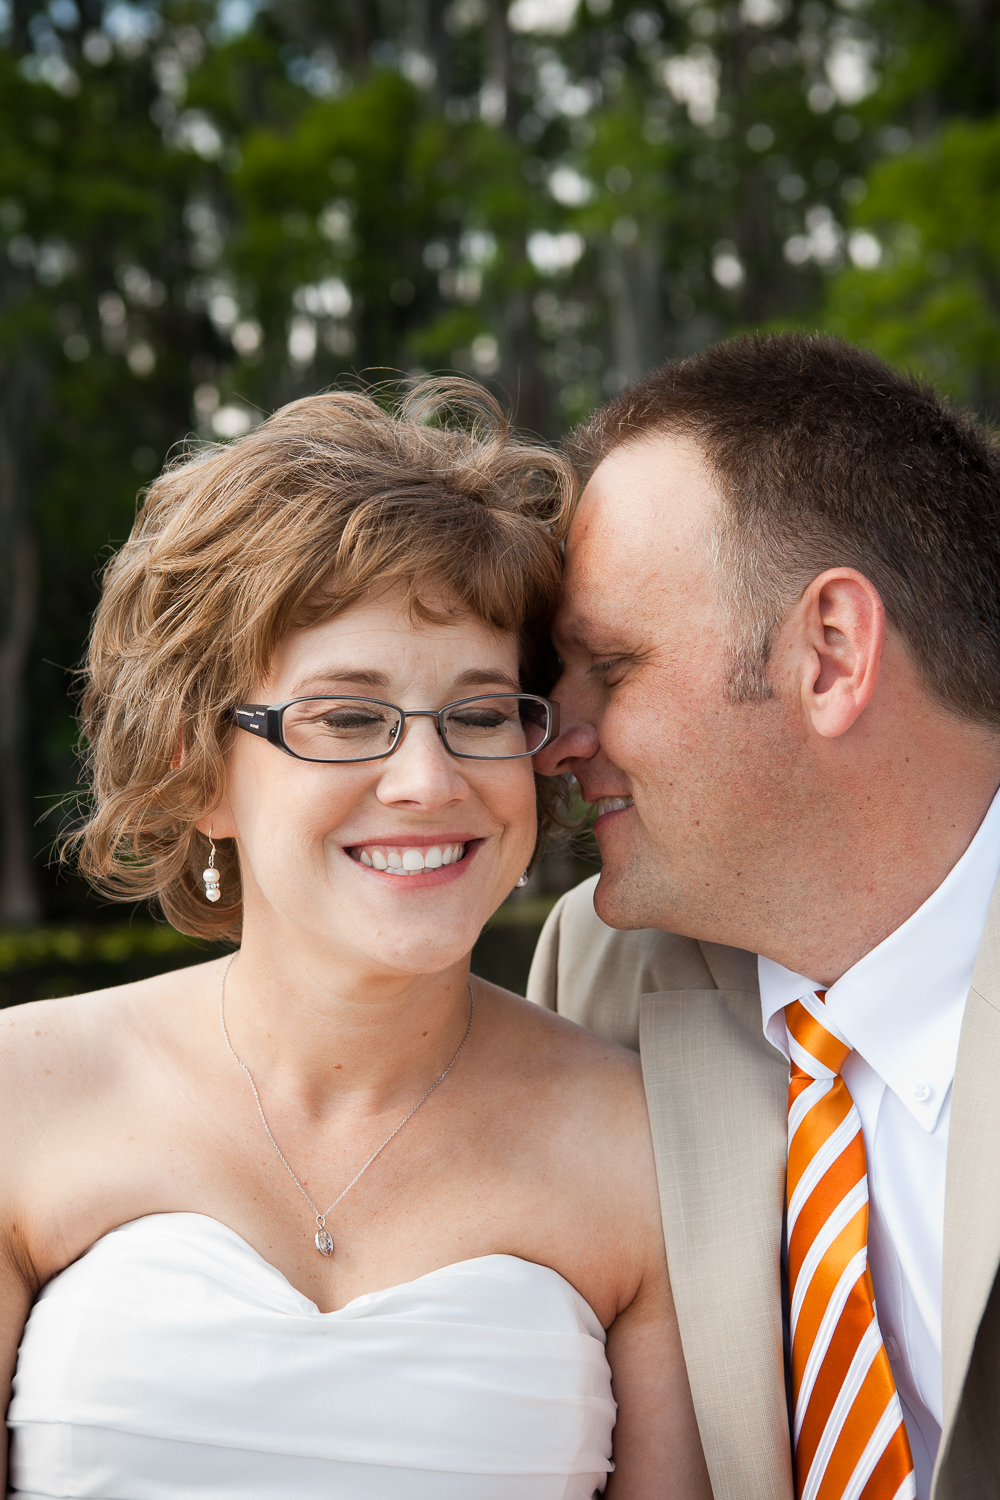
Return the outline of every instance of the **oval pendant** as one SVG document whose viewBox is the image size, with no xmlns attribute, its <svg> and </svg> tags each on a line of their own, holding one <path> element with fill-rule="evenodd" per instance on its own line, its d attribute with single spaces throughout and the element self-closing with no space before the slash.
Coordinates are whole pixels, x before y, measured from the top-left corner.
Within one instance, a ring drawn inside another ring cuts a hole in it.
<svg viewBox="0 0 1000 1500">
<path fill-rule="evenodd" d="M 320 1228 L 315 1235 L 315 1241 L 316 1247 L 320 1254 L 326 1257 L 333 1255 L 334 1251 L 334 1243 L 332 1237 L 325 1228 Z"/>
</svg>

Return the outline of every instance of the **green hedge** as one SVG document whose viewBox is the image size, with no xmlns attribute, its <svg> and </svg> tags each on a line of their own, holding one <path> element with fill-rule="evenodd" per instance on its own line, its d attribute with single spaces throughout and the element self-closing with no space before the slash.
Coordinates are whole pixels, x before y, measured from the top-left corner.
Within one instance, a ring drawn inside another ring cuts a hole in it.
<svg viewBox="0 0 1000 1500">
<path fill-rule="evenodd" d="M 192 951 L 210 953 L 210 944 L 183 935 L 165 923 L 142 921 L 126 924 L 100 925 L 45 926 L 26 929 L 0 929 L 0 974 L 62 964 L 74 965 L 124 963 L 140 957 L 166 957 Z M 541 895 L 514 898 L 504 904 L 492 918 L 487 927 L 541 927 L 558 897 Z"/>
<path fill-rule="evenodd" d="M 50 966 L 55 964 L 122 963 L 139 956 L 167 956 L 185 951 L 207 949 L 208 945 L 183 935 L 165 923 L 157 924 L 143 922 L 108 926 L 75 925 L 0 930 L 0 973 Z"/>
</svg>

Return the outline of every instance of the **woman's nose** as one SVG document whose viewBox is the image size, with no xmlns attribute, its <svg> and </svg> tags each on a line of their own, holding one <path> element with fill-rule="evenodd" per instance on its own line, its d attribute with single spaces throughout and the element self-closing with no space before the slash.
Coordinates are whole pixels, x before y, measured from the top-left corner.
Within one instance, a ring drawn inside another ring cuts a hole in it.
<svg viewBox="0 0 1000 1500">
<path fill-rule="evenodd" d="M 407 803 L 433 807 L 465 799 L 469 794 L 469 789 L 461 770 L 461 763 L 447 752 L 433 718 L 407 718 L 404 724 L 402 744 L 385 762 L 377 789 L 377 797 L 384 803 Z"/>
</svg>

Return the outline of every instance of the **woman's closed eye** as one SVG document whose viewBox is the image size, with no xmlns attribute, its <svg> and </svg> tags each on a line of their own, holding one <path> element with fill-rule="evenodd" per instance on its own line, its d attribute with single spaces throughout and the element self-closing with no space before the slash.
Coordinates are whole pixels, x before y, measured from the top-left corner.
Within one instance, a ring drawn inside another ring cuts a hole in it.
<svg viewBox="0 0 1000 1500">
<path fill-rule="evenodd" d="M 400 727 L 400 717 L 389 708 L 373 702 L 327 699 L 316 699 L 290 705 L 284 716 L 283 732 L 286 745 L 296 753 L 309 758 L 320 758 L 331 755 L 335 758 L 340 754 L 355 756 L 364 752 L 372 753 L 394 742 Z"/>
<path fill-rule="evenodd" d="M 451 712 L 446 716 L 449 727 L 453 725 L 470 729 L 494 730 L 513 721 L 514 716 L 492 709 L 474 708 Z"/>
<path fill-rule="evenodd" d="M 387 722 L 387 716 L 370 710 L 351 708 L 346 708 L 325 712 L 316 716 L 313 722 L 320 726 L 337 732 L 371 728 Z"/>
</svg>

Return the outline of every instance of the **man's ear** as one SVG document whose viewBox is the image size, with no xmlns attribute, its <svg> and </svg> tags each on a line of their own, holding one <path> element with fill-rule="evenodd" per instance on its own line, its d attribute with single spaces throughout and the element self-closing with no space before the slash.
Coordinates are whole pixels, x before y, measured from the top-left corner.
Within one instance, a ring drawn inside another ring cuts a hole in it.
<svg viewBox="0 0 1000 1500">
<path fill-rule="evenodd" d="M 814 732 L 824 738 L 836 738 L 849 730 L 872 699 L 878 683 L 885 641 L 885 610 L 877 589 L 861 572 L 847 568 L 837 568 L 818 575 L 805 590 L 793 615 L 793 637 L 789 642 L 803 711 Z"/>
</svg>

